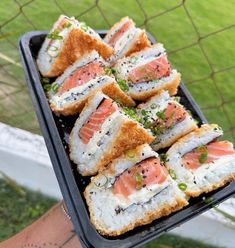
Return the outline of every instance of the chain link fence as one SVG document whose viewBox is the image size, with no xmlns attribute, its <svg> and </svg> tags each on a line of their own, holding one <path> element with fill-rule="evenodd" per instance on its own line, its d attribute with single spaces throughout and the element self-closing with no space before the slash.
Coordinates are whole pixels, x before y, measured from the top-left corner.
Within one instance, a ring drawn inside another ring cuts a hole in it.
<svg viewBox="0 0 235 248">
<path fill-rule="evenodd" d="M 38 125 L 26 86 L 22 68 L 18 54 L 17 41 L 22 34 L 30 30 L 36 30 L 49 29 L 58 16 L 63 13 L 69 16 L 74 16 L 80 20 L 87 22 L 90 26 L 96 29 L 108 29 L 123 16 L 128 15 L 136 22 L 138 26 L 144 28 L 149 32 L 159 41 L 163 43 L 167 49 L 172 65 L 178 69 L 182 74 L 184 81 L 209 121 L 220 124 L 224 129 L 226 138 L 235 141 L 235 53 L 234 45 L 235 41 L 235 0 L 226 1 L 216 0 L 199 1 L 193 0 L 173 0 L 169 1 L 143 0 L 115 0 L 111 1 L 105 0 L 96 1 L 88 0 L 80 1 L 64 0 L 32 0 L 28 1 L 24 0 L 1 0 L 0 5 L 0 121 L 18 127 L 40 134 Z"/>
</svg>

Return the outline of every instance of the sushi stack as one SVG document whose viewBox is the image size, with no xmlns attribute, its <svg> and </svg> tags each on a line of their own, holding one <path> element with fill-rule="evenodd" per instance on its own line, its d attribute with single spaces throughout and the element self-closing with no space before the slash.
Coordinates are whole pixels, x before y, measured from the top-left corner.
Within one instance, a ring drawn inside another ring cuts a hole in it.
<svg viewBox="0 0 235 248">
<path fill-rule="evenodd" d="M 137 28 L 132 20 L 128 17 L 123 18 L 113 26 L 103 39 L 91 28 L 84 23 L 62 15 L 56 22 L 46 38 L 39 52 L 37 60 L 38 67 L 43 77 L 57 77 L 52 84 L 47 96 L 52 111 L 56 114 L 67 116 L 72 115 L 77 115 L 77 119 L 69 137 L 70 158 L 76 165 L 79 173 L 83 176 L 93 176 L 90 183 L 86 188 L 84 194 L 89 209 L 91 222 L 101 234 L 109 236 L 116 236 L 181 209 L 188 204 L 188 199 L 218 188 L 235 179 L 235 153 L 232 142 L 217 140 L 223 133 L 222 129 L 215 124 L 204 124 L 199 127 L 187 109 L 181 103 L 176 94 L 182 76 L 170 65 L 164 46 L 159 43 L 151 45 L 144 30 Z"/>
</svg>

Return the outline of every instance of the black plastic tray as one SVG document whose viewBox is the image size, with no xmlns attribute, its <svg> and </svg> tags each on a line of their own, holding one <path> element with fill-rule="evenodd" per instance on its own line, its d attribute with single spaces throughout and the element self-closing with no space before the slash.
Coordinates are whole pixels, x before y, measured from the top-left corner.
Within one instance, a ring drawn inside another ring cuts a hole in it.
<svg viewBox="0 0 235 248">
<path fill-rule="evenodd" d="M 83 192 L 90 179 L 81 176 L 77 173 L 75 165 L 69 160 L 67 142 L 69 134 L 77 117 L 59 117 L 53 114 L 49 106 L 43 89 L 41 83 L 40 74 L 35 63 L 35 59 L 48 31 L 34 31 L 26 33 L 22 36 L 19 43 L 19 47 L 23 65 L 29 90 L 38 119 L 47 147 L 60 188 L 69 212 L 72 218 L 72 222 L 81 242 L 84 247 L 114 248 L 129 247 L 136 247 L 142 245 L 163 233 L 168 231 L 211 208 L 235 193 L 235 181 L 218 190 L 190 200 L 190 205 L 171 215 L 152 222 L 151 224 L 136 228 L 122 235 L 112 238 L 100 235 L 90 222 L 87 206 L 83 196 Z M 181 102 L 190 110 L 194 118 L 198 120 L 200 124 L 206 122 L 205 118 L 198 106 L 182 82 L 181 82 L 178 93 L 181 98 Z M 107 31 L 98 29 L 98 33 L 103 37 Z M 203 196 L 213 198 L 210 202 L 203 201 Z M 149 35 L 151 42 L 156 43 L 151 35 Z"/>
</svg>

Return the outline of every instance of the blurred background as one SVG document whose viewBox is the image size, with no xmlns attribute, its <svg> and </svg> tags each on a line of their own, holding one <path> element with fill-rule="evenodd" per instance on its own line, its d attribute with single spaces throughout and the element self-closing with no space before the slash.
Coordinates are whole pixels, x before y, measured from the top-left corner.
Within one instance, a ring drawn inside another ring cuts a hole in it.
<svg viewBox="0 0 235 248">
<path fill-rule="evenodd" d="M 18 51 L 18 40 L 23 33 L 32 30 L 48 30 L 61 13 L 70 16 L 75 16 L 78 20 L 82 20 L 95 29 L 108 29 L 122 17 L 128 15 L 136 22 L 137 26 L 145 29 L 154 36 L 156 40 L 163 43 L 167 50 L 172 65 L 182 73 L 182 78 L 191 93 L 201 108 L 209 122 L 218 123 L 224 130 L 226 138 L 235 142 L 235 49 L 235 0 L 224 1 L 218 0 L 197 1 L 193 0 L 172 0 L 168 1 L 160 0 L 114 0 L 110 1 L 106 0 L 86 0 L 80 1 L 76 0 L 0 0 L 0 122 L 38 134 L 40 131 L 29 94 L 25 82 L 24 74 L 21 64 Z M 167 248 L 172 246 L 161 246 Z"/>
<path fill-rule="evenodd" d="M 123 16 L 128 15 L 133 18 L 137 25 L 147 30 L 160 42 L 164 43 L 169 55 L 170 61 L 182 74 L 182 78 L 210 122 L 216 122 L 222 126 L 228 139 L 235 141 L 235 84 L 234 80 L 235 72 L 235 51 L 234 47 L 235 41 L 235 0 L 224 1 L 218 0 L 197 1 L 193 0 L 177 0 L 165 1 L 147 0 L 143 1 L 127 0 L 98 1 L 88 0 L 79 1 L 69 0 L 30 0 L 0 0 L 0 121 L 18 127 L 37 133 L 40 133 L 26 85 L 18 51 L 18 40 L 23 33 L 32 30 L 48 30 L 61 13 L 75 17 L 86 22 L 95 29 L 108 29 Z"/>
</svg>

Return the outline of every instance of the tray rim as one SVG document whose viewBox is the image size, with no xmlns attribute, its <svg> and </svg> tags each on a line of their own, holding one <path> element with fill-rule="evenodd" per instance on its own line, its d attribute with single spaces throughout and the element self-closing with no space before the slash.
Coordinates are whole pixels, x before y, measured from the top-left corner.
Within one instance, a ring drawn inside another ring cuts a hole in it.
<svg viewBox="0 0 235 248">
<path fill-rule="evenodd" d="M 50 108 L 46 111 L 50 113 L 45 113 L 44 105 L 48 105 L 46 97 L 44 93 L 40 96 L 39 84 L 42 92 L 43 91 L 41 85 L 39 74 L 29 46 L 31 39 L 36 36 L 46 35 L 49 31 L 31 31 L 24 34 L 19 41 L 20 52 L 27 83 L 40 126 L 50 157 L 53 162 L 53 167 L 65 202 L 72 217 L 72 221 L 74 225 L 81 242 L 84 247 L 96 247 L 96 242 L 101 241 L 103 246 L 102 247 L 122 247 L 136 247 L 144 244 L 155 238 L 163 232 L 168 231 L 207 210 L 219 202 L 226 199 L 231 195 L 235 193 L 235 182 L 233 182 L 221 189 L 212 196 L 216 196 L 214 200 L 208 204 L 203 204 L 200 209 L 195 210 L 195 212 L 189 212 L 187 216 L 183 218 L 180 214 L 185 214 L 180 211 L 175 213 L 173 217 L 179 215 L 179 219 L 160 232 L 152 231 L 141 237 L 143 239 L 136 241 L 139 243 L 135 243 L 133 239 L 137 238 L 138 240 L 139 233 L 123 239 L 116 239 L 114 240 L 106 239 L 101 235 L 92 227 L 98 237 L 99 236 L 98 240 L 89 241 L 89 237 L 86 236 L 87 231 L 81 218 L 82 214 L 77 212 L 76 203 L 79 199 L 84 203 L 76 184 L 72 170 L 67 170 L 66 173 L 62 162 L 64 162 L 70 166 L 70 163 L 65 152 L 62 142 L 55 143 L 55 139 L 61 140 Z M 183 83 L 181 82 L 181 88 L 197 113 L 203 122 L 207 122 L 199 107 Z M 75 189 L 79 194 L 80 199 L 71 192 L 74 188 L 75 185 Z M 105 34 L 108 30 L 97 30 L 98 33 Z M 221 193 L 228 187 L 226 196 Z M 155 42 L 152 36 L 148 34 L 151 39 Z M 90 221 L 88 216 L 89 225 L 92 225 Z M 83 211 L 88 212 L 84 208 Z M 59 153 L 58 149 L 62 150 Z M 40 84 L 35 83 L 39 81 Z M 63 155 L 61 160 L 62 153 Z"/>
</svg>

